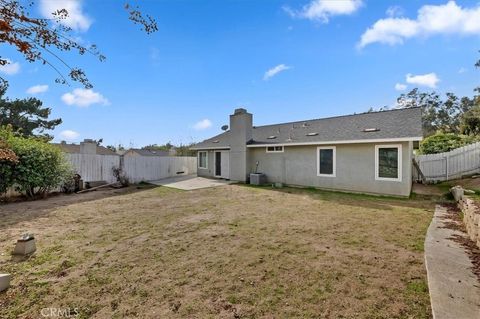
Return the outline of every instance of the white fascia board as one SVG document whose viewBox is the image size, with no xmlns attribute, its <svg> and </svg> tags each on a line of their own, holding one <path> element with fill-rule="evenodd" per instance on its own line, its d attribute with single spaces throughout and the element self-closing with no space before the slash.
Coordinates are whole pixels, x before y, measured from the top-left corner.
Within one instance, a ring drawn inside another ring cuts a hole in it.
<svg viewBox="0 0 480 319">
<path fill-rule="evenodd" d="M 309 142 L 289 143 L 262 144 L 247 145 L 248 148 L 262 147 L 273 146 L 292 146 L 315 145 L 326 145 L 347 144 L 370 143 L 381 143 L 398 142 L 417 141 L 421 141 L 424 137 L 405 137 L 403 138 L 376 139 L 352 140 L 328 141 Z"/>
<path fill-rule="evenodd" d="M 229 145 L 224 147 L 209 147 L 193 148 L 188 148 L 191 150 L 208 150 L 225 149 L 230 149 Z"/>
</svg>

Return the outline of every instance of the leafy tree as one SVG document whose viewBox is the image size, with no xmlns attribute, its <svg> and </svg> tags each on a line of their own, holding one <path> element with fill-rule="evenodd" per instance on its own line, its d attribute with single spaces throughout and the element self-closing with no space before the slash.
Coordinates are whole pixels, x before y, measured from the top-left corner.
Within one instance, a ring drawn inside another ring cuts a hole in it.
<svg viewBox="0 0 480 319">
<path fill-rule="evenodd" d="M 50 130 L 62 123 L 62 119 L 55 119 L 49 120 L 48 118 L 51 112 L 51 108 L 42 108 L 43 102 L 35 98 L 21 99 L 10 100 L 4 96 L 9 85 L 5 84 L 0 86 L 0 126 L 10 125 L 14 131 L 17 131 L 26 136 L 32 136 L 36 134 L 43 134 L 46 130 Z"/>
<path fill-rule="evenodd" d="M 423 93 L 419 92 L 418 87 L 405 94 L 401 94 L 397 100 L 397 104 L 401 107 L 405 108 L 414 107 L 422 107 L 422 116 L 423 130 L 425 135 L 430 135 L 434 133 L 437 129 L 435 122 L 436 122 L 436 111 L 439 107 L 441 103 L 440 98 L 438 94 L 434 92 L 428 93 Z"/>
<path fill-rule="evenodd" d="M 52 12 L 52 19 L 38 18 L 31 12 L 35 2 L 34 0 L 30 1 L 24 6 L 20 0 L 0 0 L 0 42 L 10 45 L 23 55 L 28 62 L 39 62 L 50 66 L 58 73 L 57 83 L 68 83 L 67 78 L 80 83 L 86 88 L 93 87 L 82 69 L 69 65 L 61 56 L 62 52 L 75 51 L 81 55 L 88 53 L 96 57 L 101 61 L 105 61 L 105 56 L 99 51 L 96 45 L 85 46 L 72 36 L 72 29 L 60 23 L 70 15 L 65 8 Z M 136 24 L 140 24 L 147 34 L 157 31 L 156 21 L 148 15 L 143 15 L 137 6 L 133 7 L 127 3 L 124 7 L 129 15 L 129 19 Z M 7 59 L 0 56 L 0 66 L 10 63 Z M 67 68 L 67 75 L 59 68 Z M 6 81 L 0 77 L 1 82 Z"/>
<path fill-rule="evenodd" d="M 196 152 L 189 149 L 192 147 L 194 143 L 193 143 L 186 145 L 181 144 L 177 146 L 171 143 L 172 142 L 166 142 L 168 143 L 162 145 L 154 144 L 148 145 L 141 148 L 144 149 L 155 150 L 164 151 L 168 151 L 174 149 L 175 151 L 175 156 L 196 156 Z"/>
<path fill-rule="evenodd" d="M 461 126 L 460 124 L 461 133 L 463 134 L 480 136 L 480 87 L 476 87 L 474 90 L 475 94 L 473 98 L 468 100 L 470 106 L 469 110 L 464 113 L 461 118 Z M 475 68 L 480 68 L 480 58 L 475 64 Z"/>
<path fill-rule="evenodd" d="M 463 115 L 461 121 L 461 130 L 462 134 L 471 135 L 475 135 L 480 136 L 480 105 L 478 104 L 477 104 L 464 114 Z"/>
<path fill-rule="evenodd" d="M 424 139 L 420 144 L 420 153 L 425 154 L 433 154 L 445 152 L 476 142 L 478 138 L 471 136 L 457 134 L 451 133 L 437 133 Z"/>
<path fill-rule="evenodd" d="M 149 145 L 142 147 L 142 149 L 151 150 L 158 150 L 167 151 L 175 147 L 171 142 L 167 142 L 167 143 L 162 145 L 154 144 Z"/>
<path fill-rule="evenodd" d="M 417 87 L 409 92 L 400 96 L 397 100 L 397 104 L 401 107 L 422 107 L 422 118 L 424 134 L 427 136 L 431 135 L 439 131 L 445 133 L 460 133 L 461 119 L 464 113 L 471 109 L 474 104 L 474 100 L 467 97 L 459 98 L 453 93 L 446 93 L 446 99 L 442 99 L 438 93 L 434 92 L 427 93 L 419 91 Z"/>
<path fill-rule="evenodd" d="M 176 147 L 176 156 L 196 156 L 196 151 L 189 149 L 195 144 L 193 143 L 186 145 L 180 144 L 180 145 Z"/>
</svg>

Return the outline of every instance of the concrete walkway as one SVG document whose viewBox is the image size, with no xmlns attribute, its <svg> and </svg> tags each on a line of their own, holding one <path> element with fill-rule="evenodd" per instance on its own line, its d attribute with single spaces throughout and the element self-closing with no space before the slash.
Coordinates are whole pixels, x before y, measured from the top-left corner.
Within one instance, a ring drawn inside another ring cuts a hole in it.
<svg viewBox="0 0 480 319">
<path fill-rule="evenodd" d="M 192 190 L 205 188 L 216 187 L 226 185 L 233 183 L 233 182 L 225 180 L 217 179 L 213 179 L 198 177 L 195 175 L 186 175 L 182 176 L 179 176 L 148 182 L 155 185 L 169 187 L 184 190 Z"/>
<path fill-rule="evenodd" d="M 455 234 L 466 236 L 464 233 L 447 228 L 443 228 L 447 217 L 447 210 L 444 206 L 437 205 L 433 219 L 428 229 L 425 244 L 425 259 L 428 277 L 428 284 L 430 293 L 433 317 L 435 319 L 480 319 L 480 284 L 478 280 L 471 270 L 472 264 L 464 248 L 449 238 Z"/>
</svg>

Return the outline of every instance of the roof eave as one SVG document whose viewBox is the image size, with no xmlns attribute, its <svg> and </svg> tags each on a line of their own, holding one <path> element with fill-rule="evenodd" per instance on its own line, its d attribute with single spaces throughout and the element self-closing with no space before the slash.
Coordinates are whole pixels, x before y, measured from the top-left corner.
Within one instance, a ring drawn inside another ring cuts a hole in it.
<svg viewBox="0 0 480 319">
<path fill-rule="evenodd" d="M 424 137 L 403 137 L 399 138 L 387 138 L 373 139 L 351 140 L 327 141 L 298 142 L 275 143 L 265 144 L 251 144 L 246 146 L 250 148 L 261 147 L 265 147 L 274 145 L 277 146 L 293 146 L 324 145 L 345 144 L 349 144 L 372 143 L 379 143 L 398 142 L 417 141 L 421 141 Z"/>
<path fill-rule="evenodd" d="M 216 146 L 212 147 L 194 147 L 188 148 L 191 150 L 207 150 L 224 149 L 230 149 L 230 146 Z"/>
</svg>

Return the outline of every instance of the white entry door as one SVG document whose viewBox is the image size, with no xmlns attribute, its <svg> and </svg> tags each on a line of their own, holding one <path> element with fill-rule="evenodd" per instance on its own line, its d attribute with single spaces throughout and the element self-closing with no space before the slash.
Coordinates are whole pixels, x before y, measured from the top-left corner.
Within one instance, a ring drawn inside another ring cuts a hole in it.
<svg viewBox="0 0 480 319">
<path fill-rule="evenodd" d="M 222 178 L 229 179 L 229 151 L 215 151 L 214 154 L 214 176 Z"/>
</svg>

